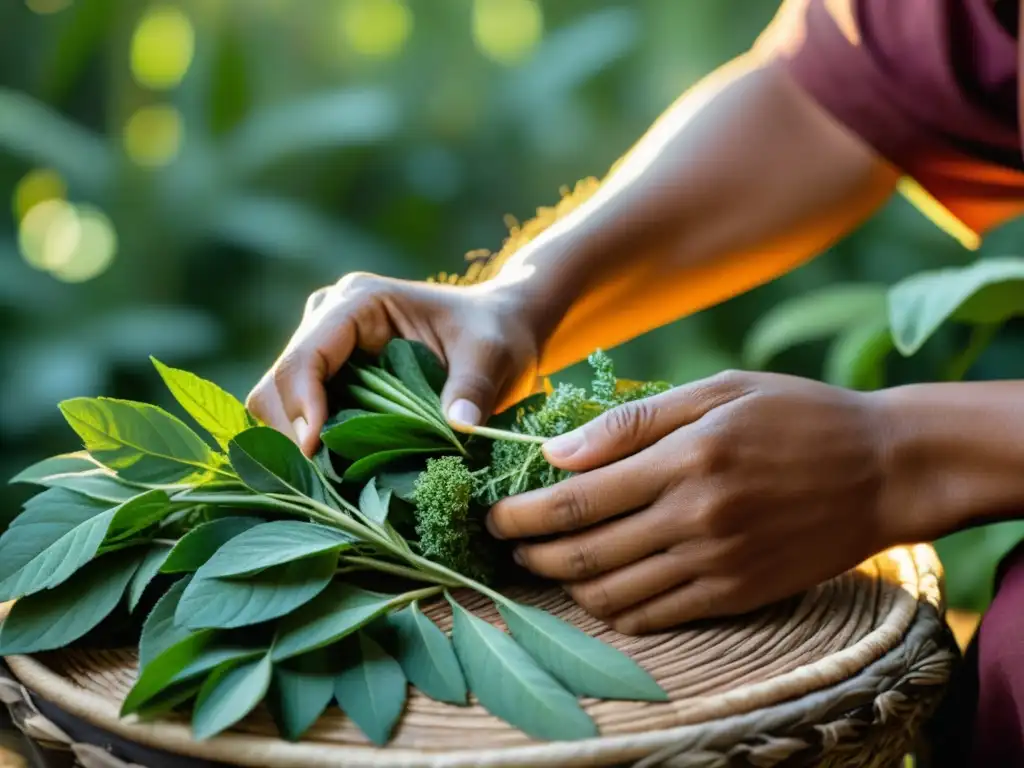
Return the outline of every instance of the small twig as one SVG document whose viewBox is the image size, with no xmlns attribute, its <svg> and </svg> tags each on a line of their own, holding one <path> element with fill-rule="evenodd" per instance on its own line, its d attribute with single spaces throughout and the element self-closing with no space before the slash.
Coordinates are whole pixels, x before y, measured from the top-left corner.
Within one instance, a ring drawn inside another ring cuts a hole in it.
<svg viewBox="0 0 1024 768">
<path fill-rule="evenodd" d="M 494 440 L 512 442 L 516 442 L 543 445 L 549 438 L 487 427 L 483 426 L 475 426 L 463 423 L 453 422 L 452 427 L 461 433 L 483 437 Z"/>
</svg>

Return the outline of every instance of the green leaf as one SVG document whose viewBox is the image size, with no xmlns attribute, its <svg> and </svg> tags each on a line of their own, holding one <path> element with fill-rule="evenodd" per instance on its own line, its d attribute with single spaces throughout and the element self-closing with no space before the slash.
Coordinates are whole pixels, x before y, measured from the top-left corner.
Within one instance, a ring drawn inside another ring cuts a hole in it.
<svg viewBox="0 0 1024 768">
<path fill-rule="evenodd" d="M 393 374 L 407 387 L 426 402 L 434 404 L 439 410 L 441 405 L 439 394 L 446 378 L 446 373 L 438 360 L 426 346 L 421 344 L 415 345 L 411 342 L 400 338 L 394 338 L 385 346 L 384 355 L 388 366 Z M 429 367 L 430 375 L 424 369 L 424 365 Z M 440 386 L 435 386 L 440 382 Z"/>
<path fill-rule="evenodd" d="M 328 499 L 323 483 L 314 466 L 302 453 L 298 446 L 280 432 L 269 427 L 253 427 L 236 436 L 230 443 L 229 454 L 232 466 L 246 485 L 259 493 L 296 495 L 308 497 L 322 502 Z"/>
<path fill-rule="evenodd" d="M 83 451 L 58 455 L 44 459 L 26 468 L 13 477 L 9 482 L 13 484 L 17 483 L 47 485 L 44 481 L 51 476 L 80 473 L 100 469 L 101 465 L 91 458 L 87 452 Z"/>
<path fill-rule="evenodd" d="M 407 471 L 385 471 L 374 476 L 378 489 L 390 491 L 392 496 L 412 504 L 414 496 L 415 483 L 422 471 L 421 469 Z"/>
<path fill-rule="evenodd" d="M 90 470 L 75 473 L 55 474 L 37 479 L 37 485 L 64 488 L 98 500 L 118 504 L 144 492 L 145 488 L 128 484 L 120 480 L 107 469 L 94 467 Z"/>
<path fill-rule="evenodd" d="M 994 325 L 1024 313 L 1024 257 L 1005 257 L 996 259 L 985 259 L 963 268 L 950 268 L 919 273 L 898 283 L 890 289 L 888 296 L 889 317 L 896 349 L 906 357 L 917 352 L 947 320 L 974 325 Z"/>
<path fill-rule="evenodd" d="M 37 501 L 24 512 L 0 539 L 0 563 L 4 564 L 1 573 L 8 574 L 0 584 L 0 601 L 21 597 L 60 585 L 94 557 L 108 536 L 121 537 L 166 513 L 168 506 L 167 494 L 156 490 L 144 493 L 116 507 L 104 509 L 103 503 L 62 489 L 51 489 L 36 497 Z"/>
<path fill-rule="evenodd" d="M 28 654 L 61 648 L 79 639 L 99 624 L 118 604 L 130 579 L 139 565 L 139 557 L 121 554 L 100 558 L 81 569 L 75 578 L 53 589 L 20 599 L 15 603 L 0 627 L 0 655 Z"/>
<path fill-rule="evenodd" d="M 407 449 L 387 451 L 372 454 L 355 462 L 349 466 L 343 474 L 344 480 L 350 482 L 364 482 L 379 473 L 382 468 L 404 459 L 441 453 L 450 453 L 454 452 L 450 449 Z"/>
<path fill-rule="evenodd" d="M 167 645 L 155 656 L 147 661 L 141 668 L 141 674 L 123 702 L 120 713 L 122 717 L 133 714 L 159 694 L 169 688 L 181 671 L 200 657 L 205 649 L 213 643 L 216 633 L 207 630 L 185 634 L 172 643 Z"/>
<path fill-rule="evenodd" d="M 170 500 L 165 491 L 155 489 L 143 493 L 121 504 L 113 510 L 113 515 L 107 535 L 107 542 L 113 542 L 120 541 L 160 521 L 172 511 Z"/>
<path fill-rule="evenodd" d="M 359 508 L 363 515 L 378 525 L 383 525 L 387 520 L 391 495 L 390 489 L 378 491 L 375 479 L 371 478 L 361 492 L 359 500 Z"/>
<path fill-rule="evenodd" d="M 270 687 L 272 666 L 269 654 L 260 659 L 239 664 L 227 664 L 215 670 L 200 690 L 192 720 L 193 736 L 198 740 L 207 739 L 231 727 L 250 713 L 262 700 Z"/>
<path fill-rule="evenodd" d="M 295 520 L 284 520 L 264 523 L 243 532 L 223 545 L 198 572 L 199 578 L 227 577 L 253 575 L 272 567 L 327 553 L 338 553 L 352 545 L 354 539 L 336 529 L 313 523 Z"/>
<path fill-rule="evenodd" d="M 282 736 L 289 741 L 298 741 L 323 713 L 334 698 L 335 677 L 337 673 L 321 651 L 299 657 L 286 665 L 276 665 L 267 699 L 268 707 Z"/>
<path fill-rule="evenodd" d="M 439 400 L 433 394 L 427 399 L 420 397 L 398 378 L 386 370 L 378 367 L 354 367 L 354 374 L 363 386 L 354 385 L 349 388 L 358 403 L 373 410 L 379 410 L 373 404 L 381 405 L 380 398 L 389 403 L 398 406 L 407 413 L 423 419 L 434 426 L 439 434 L 445 435 L 450 440 L 455 438 L 442 413 Z M 404 413 L 389 406 L 383 409 L 386 413 Z M 372 398 L 367 393 L 378 396 Z"/>
<path fill-rule="evenodd" d="M 446 443 L 445 438 L 432 423 L 417 417 L 392 414 L 365 414 L 351 417 L 322 432 L 321 439 L 330 450 L 349 460 L 357 460 L 372 454 L 385 451 L 415 449 L 450 450 L 450 445 Z"/>
<path fill-rule="evenodd" d="M 418 602 L 414 602 L 409 607 L 386 616 L 383 621 L 373 625 L 372 630 L 381 643 L 398 662 L 409 681 L 418 689 L 435 700 L 464 705 L 467 699 L 466 682 L 449 639 L 419 608 Z"/>
<path fill-rule="evenodd" d="M 186 412 L 226 450 L 231 440 L 237 435 L 249 428 L 257 425 L 242 403 L 217 385 L 190 372 L 169 367 L 154 358 L 150 358 L 169 390 Z"/>
<path fill-rule="evenodd" d="M 130 581 L 128 589 L 128 600 L 129 610 L 133 612 L 137 607 L 146 589 L 159 572 L 171 549 L 168 545 L 156 544 L 147 551 L 140 565 Z"/>
<path fill-rule="evenodd" d="M 882 285 L 870 284 L 836 284 L 797 297 L 778 305 L 759 319 L 745 341 L 742 356 L 745 367 L 762 368 L 776 355 L 800 344 L 828 338 L 867 318 L 885 315 L 886 288 Z"/>
<path fill-rule="evenodd" d="M 577 695 L 605 699 L 655 701 L 666 701 L 669 697 L 652 676 L 627 655 L 550 614 L 537 608 L 507 601 L 498 605 L 499 611 L 516 641 L 539 663 L 543 666 L 571 691 Z"/>
<path fill-rule="evenodd" d="M 841 333 L 830 346 L 825 362 L 824 381 L 834 385 L 864 391 L 869 391 L 881 388 L 885 382 L 885 361 L 894 346 L 887 319 L 883 317 L 850 328 Z"/>
<path fill-rule="evenodd" d="M 175 616 L 175 622 L 191 629 L 243 627 L 281 617 L 307 603 L 323 591 L 330 582 L 337 567 L 337 554 L 329 552 L 317 556 L 291 562 L 243 579 L 206 578 L 203 571 L 210 563 L 200 568 L 180 599 Z"/>
<path fill-rule="evenodd" d="M 154 484 L 197 483 L 216 475 L 220 460 L 203 440 L 178 419 L 153 405 L 107 398 L 78 398 L 61 402 L 60 408 L 68 422 L 83 440 L 86 448 L 97 461 L 118 472 L 119 476 L 129 481 Z"/>
<path fill-rule="evenodd" d="M 358 633 L 354 642 L 349 645 L 352 664 L 338 675 L 335 684 L 335 697 L 340 707 L 367 736 L 379 746 L 386 744 L 396 723 L 404 708 L 407 694 L 407 684 L 401 666 L 374 641 L 364 633 Z"/>
<path fill-rule="evenodd" d="M 133 712 L 140 720 L 151 720 L 163 717 L 176 709 L 194 697 L 200 690 L 203 681 L 193 681 L 169 686 L 148 700 Z"/>
<path fill-rule="evenodd" d="M 177 542 L 171 551 L 161 569 L 163 573 L 176 573 L 195 572 L 201 567 L 226 543 L 242 533 L 264 522 L 261 518 L 239 516 L 229 516 L 204 523 L 191 530 Z"/>
<path fill-rule="evenodd" d="M 596 725 L 578 704 L 576 697 L 564 688 L 506 633 L 470 613 L 449 597 L 453 612 L 453 641 L 456 653 L 471 690 L 485 709 L 537 740 L 573 740 L 597 736 Z"/>
<path fill-rule="evenodd" d="M 375 593 L 342 582 L 334 582 L 316 598 L 278 623 L 277 636 L 273 644 L 272 655 L 276 663 L 334 643 L 359 629 L 390 609 L 395 596 Z"/>
<path fill-rule="evenodd" d="M 163 652 L 194 634 L 183 626 L 175 626 L 174 617 L 179 601 L 190 581 L 191 577 L 186 577 L 179 580 L 167 590 L 156 603 L 144 622 L 139 643 L 139 658 L 140 668 L 146 668 L 152 660 L 160 656 Z"/>
</svg>

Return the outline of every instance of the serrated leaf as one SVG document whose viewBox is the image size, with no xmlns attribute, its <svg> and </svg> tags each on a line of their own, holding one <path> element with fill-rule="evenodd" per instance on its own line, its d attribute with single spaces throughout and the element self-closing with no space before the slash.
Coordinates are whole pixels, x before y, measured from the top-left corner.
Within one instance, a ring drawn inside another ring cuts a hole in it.
<svg viewBox="0 0 1024 768">
<path fill-rule="evenodd" d="M 272 654 L 276 663 L 317 649 L 332 644 L 364 626 L 390 609 L 395 596 L 376 593 L 361 589 L 349 584 L 334 582 L 316 598 L 280 621 L 277 627 L 277 635 L 273 645 Z"/>
<path fill-rule="evenodd" d="M 3 572 L 12 571 L 0 584 L 0 601 L 22 597 L 60 585 L 94 557 L 108 536 L 131 533 L 135 525 L 153 519 L 155 513 L 166 514 L 168 497 L 161 491 L 146 492 L 116 507 L 103 510 L 102 503 L 62 489 L 52 489 L 37 497 L 41 500 L 26 510 L 0 539 L 0 563 L 4 563 Z M 41 499 L 50 494 L 49 500 Z"/>
<path fill-rule="evenodd" d="M 745 340 L 742 356 L 745 366 L 762 369 L 775 356 L 797 345 L 830 337 L 868 317 L 885 315 L 886 286 L 873 284 L 834 284 L 822 289 L 795 297 L 778 305 L 759 319 Z"/>
<path fill-rule="evenodd" d="M 452 453 L 451 448 L 428 449 L 406 449 L 378 452 L 365 457 L 355 462 L 348 467 L 343 474 L 344 480 L 348 482 L 364 482 L 375 476 L 385 467 L 407 458 L 434 455 L 442 453 Z"/>
<path fill-rule="evenodd" d="M 414 393 L 425 401 L 434 404 L 439 410 L 441 405 L 439 394 L 446 378 L 444 368 L 430 350 L 424 345 L 399 338 L 394 338 L 385 346 L 384 357 L 391 372 Z"/>
<path fill-rule="evenodd" d="M 823 380 L 833 385 L 863 391 L 870 391 L 883 387 L 885 382 L 885 361 L 894 346 L 887 318 L 881 317 L 850 328 L 839 335 L 831 344 L 825 359 Z"/>
<path fill-rule="evenodd" d="M 221 546 L 242 533 L 265 522 L 259 518 L 240 516 L 230 516 L 203 523 L 185 534 L 175 545 L 160 570 L 165 573 L 186 573 L 195 572 L 206 563 Z"/>
<path fill-rule="evenodd" d="M 914 355 L 947 320 L 977 325 L 995 325 L 1024 313 L 1024 259 L 1016 256 L 981 260 L 962 268 L 950 268 L 918 273 L 900 282 L 891 288 L 888 295 L 888 313 L 896 348 L 904 356 Z"/>
<path fill-rule="evenodd" d="M 100 469 L 101 465 L 93 459 L 84 451 L 78 451 L 54 456 L 42 460 L 26 468 L 10 479 L 9 483 L 13 484 L 17 483 L 45 485 L 44 480 L 51 476 L 77 473 Z"/>
<path fill-rule="evenodd" d="M 82 439 L 88 452 L 100 463 L 114 470 L 127 481 L 153 484 L 198 483 L 215 475 L 221 462 L 207 444 L 181 421 L 158 407 L 143 403 L 105 398 L 77 398 L 60 403 L 60 408 L 68 422 Z"/>
<path fill-rule="evenodd" d="M 390 489 L 378 491 L 375 479 L 371 478 L 361 492 L 359 500 L 359 508 L 363 515 L 378 525 L 383 525 L 387 519 L 391 493 Z"/>
<path fill-rule="evenodd" d="M 199 569 L 181 597 L 175 616 L 175 622 L 193 630 L 208 628 L 234 628 L 251 625 L 281 617 L 307 603 L 323 591 L 330 582 L 337 567 L 337 554 L 330 552 L 265 570 L 258 574 L 243 579 L 205 578 L 204 567 Z"/>
<path fill-rule="evenodd" d="M 264 655 L 261 659 L 237 664 L 231 663 L 215 670 L 200 690 L 192 720 L 193 737 L 199 740 L 210 738 L 227 729 L 245 717 L 262 701 L 270 686 L 272 667 L 269 655 Z"/>
<path fill-rule="evenodd" d="M 627 655 L 548 613 L 533 607 L 507 601 L 497 605 L 514 639 L 538 662 L 572 692 L 578 695 L 604 699 L 654 701 L 665 701 L 669 697 L 653 677 Z"/>
<path fill-rule="evenodd" d="M 246 576 L 256 574 L 269 568 L 326 553 L 338 553 L 352 546 L 353 538 L 337 529 L 313 523 L 295 520 L 284 520 L 264 523 L 243 532 L 223 545 L 196 574 L 202 578 Z"/>
<path fill-rule="evenodd" d="M 378 747 L 386 744 L 396 723 L 404 708 L 407 694 L 407 684 L 401 666 L 372 639 L 361 631 L 346 648 L 350 654 L 351 664 L 338 675 L 335 684 L 335 697 L 341 709 Z"/>
<path fill-rule="evenodd" d="M 453 644 L 470 689 L 485 709 L 536 739 L 551 740 L 573 740 L 597 736 L 596 725 L 578 704 L 576 697 L 564 688 L 506 633 L 462 608 L 457 602 L 449 598 L 453 612 Z"/>
<path fill-rule="evenodd" d="M 170 546 L 162 544 L 154 544 L 146 553 L 131 580 L 128 587 L 128 603 L 130 612 L 134 612 L 149 585 L 159 572 L 162 566 L 171 550 Z"/>
<path fill-rule="evenodd" d="M 170 367 L 151 357 L 153 363 L 169 390 L 184 410 L 225 449 L 236 435 L 257 424 L 241 402 L 217 385 L 190 372 Z"/>
<path fill-rule="evenodd" d="M 253 427 L 236 436 L 229 445 L 229 454 L 232 466 L 246 485 L 259 493 L 298 495 L 325 502 L 327 495 L 321 479 L 314 466 L 302 453 L 298 446 L 280 432 L 268 427 Z"/>
<path fill-rule="evenodd" d="M 178 603 L 191 578 L 185 577 L 176 582 L 158 600 L 144 622 L 139 643 L 139 660 L 140 668 L 144 668 L 155 658 L 193 633 L 186 628 L 174 625 L 174 617 Z"/>
<path fill-rule="evenodd" d="M 282 736 L 291 741 L 298 741 L 323 713 L 333 700 L 336 672 L 323 656 L 322 651 L 297 658 L 287 665 L 275 665 L 271 686 L 267 698 L 267 705 Z"/>
<path fill-rule="evenodd" d="M 435 450 L 450 450 L 451 446 L 430 422 L 420 418 L 386 413 L 370 414 L 351 417 L 326 429 L 321 436 L 323 443 L 336 454 L 350 460 L 357 460 L 372 454 L 385 451 L 424 448 Z"/>
<path fill-rule="evenodd" d="M 408 607 L 386 616 L 383 621 L 373 627 L 374 633 L 388 652 L 396 659 L 409 681 L 418 689 L 435 700 L 464 705 L 467 699 L 467 689 L 465 679 L 449 638 L 419 608 L 417 601 Z"/>
<path fill-rule="evenodd" d="M 116 556 L 105 556 L 83 567 L 75 578 L 53 589 L 17 600 L 0 626 L 0 655 L 29 654 L 61 648 L 79 639 L 99 624 L 118 604 L 129 581 L 139 564 L 139 556 L 129 556 L 122 552 Z"/>
</svg>

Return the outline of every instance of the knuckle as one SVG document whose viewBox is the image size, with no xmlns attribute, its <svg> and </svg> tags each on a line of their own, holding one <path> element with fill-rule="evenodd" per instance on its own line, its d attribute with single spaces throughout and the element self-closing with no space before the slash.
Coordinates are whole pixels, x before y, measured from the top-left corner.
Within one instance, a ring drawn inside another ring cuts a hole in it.
<svg viewBox="0 0 1024 768">
<path fill-rule="evenodd" d="M 572 598 L 594 617 L 603 619 L 608 617 L 612 612 L 612 599 L 605 585 L 598 581 L 572 587 Z"/>
<path fill-rule="evenodd" d="M 609 437 L 634 443 L 639 442 L 651 426 L 654 420 L 654 410 L 648 402 L 639 400 L 615 408 L 608 412 L 605 421 L 605 427 Z"/>
<path fill-rule="evenodd" d="M 318 289 L 310 294 L 306 301 L 304 314 L 309 315 L 314 313 L 321 307 L 333 288 L 328 286 Z"/>
<path fill-rule="evenodd" d="M 695 470 L 704 475 L 710 475 L 719 473 L 727 469 L 733 458 L 732 442 L 727 434 L 721 430 L 706 432 L 695 439 L 692 448 L 692 459 Z"/>
<path fill-rule="evenodd" d="M 573 544 L 567 556 L 565 563 L 568 578 L 576 580 L 586 578 L 600 572 L 600 559 L 595 549 L 584 540 Z"/>
<path fill-rule="evenodd" d="M 589 518 L 589 505 L 586 494 L 579 490 L 572 484 L 565 483 L 555 487 L 552 514 L 555 523 L 561 531 L 573 530 L 584 527 L 587 523 Z"/>
<path fill-rule="evenodd" d="M 714 388 L 719 389 L 727 390 L 743 388 L 747 382 L 749 374 L 744 371 L 736 369 L 726 369 L 714 375 L 710 378 L 709 382 Z"/>
</svg>

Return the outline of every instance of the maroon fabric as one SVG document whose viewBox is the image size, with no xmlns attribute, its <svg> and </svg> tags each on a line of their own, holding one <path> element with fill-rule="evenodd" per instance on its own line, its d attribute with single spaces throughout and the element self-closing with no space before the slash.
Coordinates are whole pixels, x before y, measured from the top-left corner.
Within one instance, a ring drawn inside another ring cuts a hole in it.
<svg viewBox="0 0 1024 768">
<path fill-rule="evenodd" d="M 1018 547 L 1002 565 L 1002 575 L 995 598 L 983 620 L 976 639 L 978 696 L 973 726 L 971 766 L 1024 766 L 1024 547 Z"/>
</svg>

